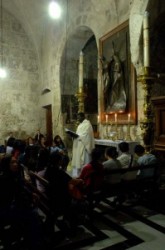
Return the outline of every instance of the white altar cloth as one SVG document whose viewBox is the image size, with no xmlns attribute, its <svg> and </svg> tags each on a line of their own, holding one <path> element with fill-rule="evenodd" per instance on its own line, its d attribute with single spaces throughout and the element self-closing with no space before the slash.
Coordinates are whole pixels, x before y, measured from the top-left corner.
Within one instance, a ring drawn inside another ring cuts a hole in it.
<svg viewBox="0 0 165 250">
<path fill-rule="evenodd" d="M 110 146 L 114 146 L 116 147 L 119 154 L 120 156 L 121 152 L 119 149 L 119 144 L 123 141 L 121 140 L 116 140 L 116 141 L 105 139 L 95 139 L 95 145 L 105 146 L 106 147 Z M 140 143 L 136 141 L 127 141 L 127 142 L 129 145 L 129 152 L 132 154 L 134 154 L 134 147 L 138 144 Z"/>
</svg>

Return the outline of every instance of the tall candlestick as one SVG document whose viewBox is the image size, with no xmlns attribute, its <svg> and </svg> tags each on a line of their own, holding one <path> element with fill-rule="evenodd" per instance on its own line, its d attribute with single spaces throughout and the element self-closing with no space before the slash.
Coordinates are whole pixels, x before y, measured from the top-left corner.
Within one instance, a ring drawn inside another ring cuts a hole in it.
<svg viewBox="0 0 165 250">
<path fill-rule="evenodd" d="M 144 13 L 143 24 L 143 47 L 144 59 L 143 57 L 144 61 L 144 67 L 149 67 L 150 65 L 150 47 L 149 32 L 149 14 L 147 11 Z"/>
<path fill-rule="evenodd" d="M 79 57 L 79 91 L 81 92 L 83 88 L 83 57 L 84 55 L 82 51 L 81 50 Z"/>
</svg>

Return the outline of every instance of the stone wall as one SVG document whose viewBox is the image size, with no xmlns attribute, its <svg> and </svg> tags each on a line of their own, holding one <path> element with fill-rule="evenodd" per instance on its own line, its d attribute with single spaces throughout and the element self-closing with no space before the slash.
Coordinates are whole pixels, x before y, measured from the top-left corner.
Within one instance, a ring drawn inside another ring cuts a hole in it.
<svg viewBox="0 0 165 250">
<path fill-rule="evenodd" d="M 142 23 L 144 11 L 148 8 L 151 13 L 152 18 L 151 22 L 154 23 L 154 21 L 164 9 L 164 1 L 150 0 L 140 0 L 128 1 L 120 0 L 116 1 L 112 0 L 69 0 L 66 6 L 66 0 L 61 0 L 60 4 L 63 10 L 61 20 L 45 20 L 45 28 L 40 43 L 42 47 L 38 58 L 32 42 L 32 38 L 28 37 L 21 25 L 15 18 L 5 11 L 4 18 L 4 39 L 5 63 L 9 72 L 8 78 L 0 81 L 0 86 L 1 96 L 0 101 L 1 107 L 0 118 L 1 138 L 3 139 L 10 130 L 14 131 L 17 137 L 23 137 L 34 132 L 39 125 L 43 133 L 45 133 L 45 113 L 43 107 L 47 105 L 52 105 L 52 113 L 53 135 L 58 134 L 64 136 L 65 119 L 61 111 L 61 94 L 74 95 L 78 88 L 78 68 L 77 66 L 80 52 L 90 37 L 94 36 L 96 40 L 95 52 L 90 54 L 95 54 L 95 68 L 99 67 L 99 42 L 100 38 L 127 20 L 129 20 L 130 28 L 130 38 L 131 60 L 135 67 L 137 74 L 139 74 L 142 64 Z M 132 138 L 140 137 L 140 119 L 143 118 L 143 106 L 144 94 L 141 83 L 137 83 L 137 101 L 138 123 L 131 127 Z M 163 81 L 157 80 L 153 86 L 153 95 L 160 95 L 165 93 L 164 88 Z M 100 71 L 98 70 L 97 80 L 98 86 L 98 101 L 99 113 L 102 100 L 100 98 L 102 89 L 102 85 Z M 42 95 L 44 89 L 50 89 L 49 94 Z M 100 135 L 103 136 L 104 132 L 104 127 L 100 126 Z M 126 133 L 128 127 L 124 126 L 122 130 Z M 94 68 L 94 77 L 96 73 Z"/>
<path fill-rule="evenodd" d="M 39 106 L 39 101 L 38 88 L 40 80 L 39 71 L 39 66 L 38 59 L 31 40 L 27 36 L 21 25 L 16 18 L 4 10 L 3 15 L 3 46 L 4 62 L 7 72 L 7 78 L 4 79 L 0 79 L 0 94 L 1 92 L 0 103 L 1 110 L 0 113 L 0 144 L 4 143 L 4 139 L 9 132 L 9 131 L 13 131 L 15 136 L 18 138 L 25 138 L 29 135 L 33 135 L 36 131 L 37 127 L 41 125 L 40 121 Z"/>
</svg>

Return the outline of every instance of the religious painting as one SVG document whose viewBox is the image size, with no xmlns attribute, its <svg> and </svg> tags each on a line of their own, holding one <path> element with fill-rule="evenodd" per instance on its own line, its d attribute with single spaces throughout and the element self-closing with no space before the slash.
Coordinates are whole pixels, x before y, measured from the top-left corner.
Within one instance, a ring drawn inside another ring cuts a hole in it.
<svg viewBox="0 0 165 250">
<path fill-rule="evenodd" d="M 129 29 L 128 20 L 110 32 L 104 36 L 100 40 L 100 55 L 101 73 L 102 89 L 103 101 L 101 111 L 102 109 L 106 116 L 114 117 L 114 114 L 117 114 L 118 120 L 119 123 L 124 124 L 128 122 L 128 114 L 131 115 L 131 123 L 135 124 L 137 120 L 136 109 L 136 92 L 135 75 L 135 71 L 131 62 L 130 52 Z"/>
</svg>

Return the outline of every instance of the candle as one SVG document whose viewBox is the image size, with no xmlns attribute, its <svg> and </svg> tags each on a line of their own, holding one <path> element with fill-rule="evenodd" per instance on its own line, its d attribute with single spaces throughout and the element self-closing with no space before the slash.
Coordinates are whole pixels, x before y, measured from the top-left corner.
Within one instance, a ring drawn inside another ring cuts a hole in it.
<svg viewBox="0 0 165 250">
<path fill-rule="evenodd" d="M 117 123 L 117 113 L 115 113 L 114 117 L 115 115 L 115 123 Z"/>
<path fill-rule="evenodd" d="M 128 117 L 128 123 L 130 123 L 131 114 L 129 112 Z"/>
<path fill-rule="evenodd" d="M 83 87 L 83 53 L 81 50 L 79 58 L 79 87 L 80 93 L 82 91 Z"/>
<path fill-rule="evenodd" d="M 150 55 L 149 51 L 150 47 L 149 34 L 149 14 L 147 11 L 144 13 L 143 24 L 143 49 L 144 59 L 143 57 L 144 61 L 144 67 L 149 67 L 150 65 Z"/>
<path fill-rule="evenodd" d="M 108 123 L 108 115 L 106 115 L 106 123 Z"/>
<path fill-rule="evenodd" d="M 97 121 L 98 119 L 98 124 L 100 121 L 100 116 L 98 114 Z"/>
</svg>

